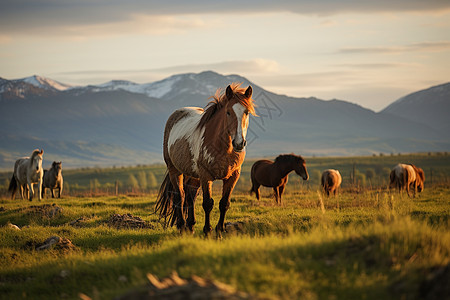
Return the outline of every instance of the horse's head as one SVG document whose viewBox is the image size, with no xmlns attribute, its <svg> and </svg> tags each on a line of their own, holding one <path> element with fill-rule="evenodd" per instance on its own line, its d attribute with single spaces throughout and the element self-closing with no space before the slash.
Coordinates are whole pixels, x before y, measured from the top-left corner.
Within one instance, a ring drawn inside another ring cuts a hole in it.
<svg viewBox="0 0 450 300">
<path fill-rule="evenodd" d="M 54 161 L 52 164 L 52 167 L 55 171 L 58 177 L 61 173 L 62 169 L 62 163 L 61 161 L 59 162 Z"/>
<path fill-rule="evenodd" d="M 40 151 L 38 149 L 34 150 L 32 155 L 31 158 L 31 168 L 37 172 L 38 172 L 43 169 L 42 168 L 43 154 L 44 152 L 42 148 Z"/>
<path fill-rule="evenodd" d="M 226 127 L 231 138 L 233 150 L 236 152 L 242 152 L 247 143 L 246 138 L 247 131 L 249 123 L 249 113 L 255 114 L 251 96 L 252 96 L 252 87 L 250 86 L 246 89 L 244 93 L 237 92 L 235 87 L 234 89 L 229 85 L 226 90 L 226 96 L 227 100 L 224 111 L 226 115 Z"/>
<path fill-rule="evenodd" d="M 300 156 L 296 156 L 296 162 L 295 167 L 294 169 L 297 175 L 301 176 L 303 180 L 307 180 L 309 179 L 309 175 L 307 171 L 306 164 L 305 160 Z"/>
<path fill-rule="evenodd" d="M 424 188 L 424 184 L 425 178 L 424 172 L 422 168 L 419 168 L 414 166 L 416 173 L 418 184 L 417 183 L 418 192 L 422 192 Z"/>
</svg>

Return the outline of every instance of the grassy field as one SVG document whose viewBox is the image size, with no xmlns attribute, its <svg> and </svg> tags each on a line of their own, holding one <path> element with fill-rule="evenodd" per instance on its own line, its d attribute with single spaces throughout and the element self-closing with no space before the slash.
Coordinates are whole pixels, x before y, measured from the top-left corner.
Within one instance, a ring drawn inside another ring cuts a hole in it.
<svg viewBox="0 0 450 300">
<path fill-rule="evenodd" d="M 81 294 L 94 299 L 110 299 L 147 283 L 146 274 L 151 273 L 163 278 L 176 270 L 184 279 L 194 275 L 217 280 L 254 295 L 271 298 L 292 299 L 442 299 L 450 297 L 448 285 L 450 278 L 450 187 L 446 178 L 450 166 L 449 157 L 445 155 L 417 155 L 356 158 L 307 158 L 311 181 L 301 183 L 297 176 L 291 178 L 282 206 L 275 206 L 269 188 L 262 191 L 263 199 L 259 202 L 247 194 L 249 179 L 241 181 L 232 197 L 232 204 L 225 221 L 241 224 L 241 230 L 225 234 L 223 240 L 202 237 L 203 213 L 200 196 L 196 204 L 197 225 L 194 235 L 180 236 L 174 228 L 164 229 L 157 216 L 153 215 L 156 193 L 130 193 L 115 195 L 66 196 L 61 199 L 47 199 L 40 201 L 10 200 L 4 196 L 0 201 L 0 299 L 32 298 L 37 299 L 79 299 Z M 424 168 L 426 175 L 433 169 L 434 184 L 426 183 L 424 192 L 414 199 L 386 190 L 382 175 L 385 170 L 399 162 L 412 162 Z M 151 171 L 159 181 L 165 171 L 160 165 L 135 168 L 64 170 L 66 180 L 82 187 L 95 177 L 102 185 L 121 176 L 124 181 L 130 172 Z M 313 174 L 328 167 L 339 168 L 347 184 L 338 197 L 324 198 L 318 190 L 318 178 L 313 178 Z M 111 226 L 111 217 L 115 214 L 130 214 L 145 220 L 148 228 L 128 229 Z M 35 250 L 51 235 L 69 239 L 75 247 Z M 212 216 L 213 224 L 217 223 L 219 194 L 216 187 L 213 197 L 216 201 Z M 360 182 L 350 182 L 350 175 L 355 168 Z M 243 179 L 248 175 L 251 162 L 246 162 L 243 171 Z M 373 169 L 376 176 L 370 176 L 366 169 Z M 9 224 L 16 224 L 21 230 L 12 228 Z M 110 174 L 107 180 L 103 178 L 103 174 Z"/>
</svg>

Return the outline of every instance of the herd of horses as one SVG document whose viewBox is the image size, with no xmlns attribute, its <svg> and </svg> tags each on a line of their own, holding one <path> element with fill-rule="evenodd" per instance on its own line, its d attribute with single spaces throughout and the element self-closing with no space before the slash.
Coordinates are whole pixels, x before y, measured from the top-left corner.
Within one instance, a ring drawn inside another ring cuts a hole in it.
<svg viewBox="0 0 450 300">
<path fill-rule="evenodd" d="M 163 142 L 163 155 L 167 170 L 157 197 L 155 211 L 171 226 L 175 225 L 180 232 L 188 231 L 193 232 L 196 222 L 194 204 L 201 186 L 203 194 L 202 206 L 205 214 L 204 234 L 209 235 L 212 230 L 210 215 L 214 205 L 211 189 L 214 180 L 223 180 L 222 195 L 219 203 L 220 217 L 215 229 L 217 236 L 221 237 L 224 227 L 225 216 L 230 206 L 230 196 L 240 176 L 241 168 L 245 155 L 246 138 L 250 114 L 257 116 L 252 95 L 252 87 L 241 88 L 240 84 L 232 83 L 223 91 L 218 89 L 212 100 L 204 109 L 197 107 L 186 107 L 178 109 L 169 116 L 165 126 Z M 45 172 L 42 168 L 43 150 L 35 149 L 30 157 L 18 159 L 15 164 L 9 188 L 13 198 L 20 187 L 22 199 L 27 192 L 30 202 L 35 194 L 33 185 L 37 185 L 39 200 L 43 197 L 46 187 L 51 190 L 52 197 L 54 197 L 54 189 L 58 189 L 61 198 L 63 183 L 61 162 L 53 162 L 51 169 Z M 305 161 L 301 156 L 293 154 L 284 154 L 277 157 L 274 161 L 260 160 L 254 163 L 251 169 L 251 193 L 255 193 L 257 199 L 260 199 L 259 186 L 272 187 L 277 204 L 281 204 L 281 199 L 290 173 L 294 171 L 306 181 L 309 177 Z M 410 190 L 422 192 L 425 179 L 423 170 L 413 165 L 397 164 L 390 174 L 390 187 L 406 191 L 410 197 Z M 336 194 L 342 182 L 342 177 L 338 170 L 328 169 L 321 174 L 321 185 L 325 195 Z"/>
<path fill-rule="evenodd" d="M 11 192 L 11 199 L 13 200 L 18 190 L 20 189 L 20 193 L 22 200 L 27 198 L 31 201 L 36 194 L 39 200 L 45 197 L 45 188 L 49 188 L 53 199 L 55 197 L 54 190 L 58 190 L 58 198 L 61 198 L 61 195 L 63 187 L 62 164 L 61 162 L 53 162 L 51 168 L 48 170 L 44 170 L 42 166 L 44 150 L 35 149 L 32 153 L 30 157 L 26 157 L 20 158 L 15 162 L 13 174 L 9 186 L 8 191 Z M 35 184 L 37 187 L 37 194 L 35 191 Z"/>
</svg>

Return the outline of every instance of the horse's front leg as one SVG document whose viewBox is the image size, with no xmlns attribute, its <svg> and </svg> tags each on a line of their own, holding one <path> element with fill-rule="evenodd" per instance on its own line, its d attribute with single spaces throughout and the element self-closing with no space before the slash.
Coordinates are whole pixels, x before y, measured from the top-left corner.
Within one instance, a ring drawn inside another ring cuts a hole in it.
<svg viewBox="0 0 450 300">
<path fill-rule="evenodd" d="M 224 226 L 224 222 L 226 213 L 228 210 L 230 206 L 230 197 L 233 190 L 240 176 L 240 170 L 236 170 L 232 175 L 232 176 L 227 179 L 223 180 L 223 186 L 222 197 L 219 204 L 220 212 L 220 216 L 219 221 L 216 227 L 216 233 L 219 239 L 220 238 L 222 237 L 222 232 L 225 231 Z"/>
<path fill-rule="evenodd" d="M 38 183 L 38 200 L 40 201 L 42 198 L 42 192 L 41 194 L 42 188 L 42 180 L 39 180 Z"/>
<path fill-rule="evenodd" d="M 203 192 L 203 204 L 202 204 L 205 214 L 205 224 L 203 230 L 205 236 L 208 236 L 211 231 L 212 231 L 212 227 L 210 223 L 210 214 L 212 209 L 214 205 L 214 201 L 211 197 L 212 181 L 202 180 L 201 179 L 201 183 Z"/>
<path fill-rule="evenodd" d="M 29 201 L 32 201 L 34 195 L 34 191 L 33 184 L 29 182 L 30 183 L 27 183 L 29 194 Z"/>
</svg>

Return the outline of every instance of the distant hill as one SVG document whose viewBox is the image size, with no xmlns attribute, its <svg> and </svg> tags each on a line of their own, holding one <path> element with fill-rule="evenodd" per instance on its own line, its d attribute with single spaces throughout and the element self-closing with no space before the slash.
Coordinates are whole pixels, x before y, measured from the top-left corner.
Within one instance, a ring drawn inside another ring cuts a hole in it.
<svg viewBox="0 0 450 300">
<path fill-rule="evenodd" d="M 442 120 L 441 126 L 426 123 L 421 119 L 400 116 L 387 109 L 379 113 L 345 101 L 337 100 L 326 101 L 315 98 L 295 98 L 272 93 L 238 75 L 223 75 L 207 71 L 196 74 L 192 73 L 175 75 L 157 82 L 142 84 L 119 80 L 111 81 L 103 84 L 73 87 L 43 77 L 35 76 L 17 80 L 0 79 L 0 169 L 11 169 L 14 161 L 17 157 L 29 155 L 34 148 L 44 148 L 45 167 L 55 160 L 62 160 L 65 167 L 127 165 L 148 164 L 162 161 L 162 136 L 165 123 L 172 110 L 185 106 L 205 106 L 218 88 L 224 88 L 232 82 L 242 82 L 245 87 L 251 83 L 259 117 L 251 117 L 248 138 L 247 157 L 275 156 L 280 153 L 293 152 L 304 155 L 368 155 L 381 152 L 386 153 L 429 151 L 450 151 L 450 138 L 443 130 L 449 124 Z"/>
<path fill-rule="evenodd" d="M 406 119 L 411 120 L 425 124 L 439 131 L 443 135 L 450 138 L 450 82 L 413 93 L 401 98 L 388 106 L 380 112 L 383 114 L 389 114 L 398 116 Z"/>
</svg>

